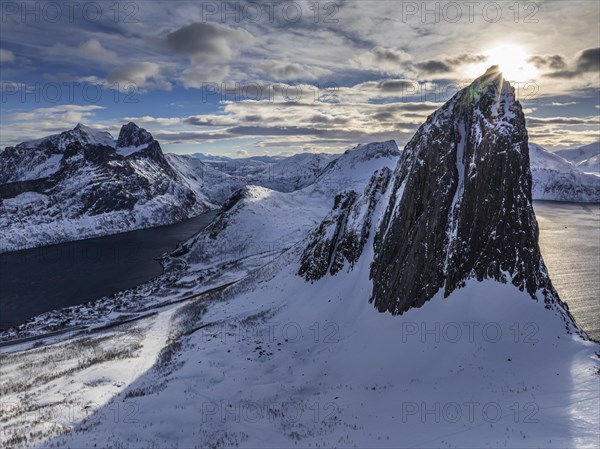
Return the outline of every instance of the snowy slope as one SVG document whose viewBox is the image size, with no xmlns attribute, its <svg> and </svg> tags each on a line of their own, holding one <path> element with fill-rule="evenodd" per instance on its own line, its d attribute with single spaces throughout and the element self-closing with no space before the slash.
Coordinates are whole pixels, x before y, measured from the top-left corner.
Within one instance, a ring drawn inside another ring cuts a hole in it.
<svg viewBox="0 0 600 449">
<path fill-rule="evenodd" d="M 263 187 L 250 185 L 236 192 L 223 206 L 217 218 L 197 235 L 180 245 L 169 260 L 164 260 L 167 266 L 181 267 L 182 261 L 197 277 L 212 276 L 235 271 L 242 274 L 263 265 L 305 237 L 326 215 L 334 203 L 336 196 L 343 191 L 362 191 L 377 170 L 394 168 L 400 153 L 394 141 L 359 146 L 346 152 L 337 159 L 329 163 L 314 183 L 303 189 L 290 192 L 281 192 Z"/>
<path fill-rule="evenodd" d="M 563 319 L 515 287 L 491 282 L 471 282 L 445 299 L 439 294 L 424 307 L 399 317 L 376 313 L 364 298 L 370 296 L 369 263 L 373 255 L 371 248 L 353 270 L 309 284 L 297 276 L 299 247 L 265 267 L 251 279 L 229 289 L 210 303 L 193 303 L 138 324 L 130 342 L 120 337 L 118 347 L 126 358 L 79 369 L 66 391 L 58 383 L 49 389 L 36 381 L 26 404 L 34 405 L 37 398 L 52 396 L 57 402 L 70 401 L 78 412 L 76 420 L 62 415 L 50 429 L 59 435 L 65 433 L 64 425 L 75 425 L 75 432 L 51 440 L 65 447 L 126 445 L 139 448 L 167 442 L 174 447 L 316 447 L 473 447 L 596 447 L 598 436 L 597 356 L 598 345 L 565 333 Z M 14 379 L 19 367 L 36 360 L 34 354 L 5 360 L 2 379 Z M 114 422 L 107 413 L 115 408 L 132 414 L 132 419 Z M 26 416 L 18 412 L 6 425 L 10 429 Z M 47 358 L 64 351 L 64 344 L 43 353 Z"/>
<path fill-rule="evenodd" d="M 600 154 L 600 141 L 594 143 L 577 148 L 572 149 L 568 149 L 556 151 L 556 155 L 557 154 L 572 163 L 578 165 Z"/>
<path fill-rule="evenodd" d="M 531 170 L 533 178 L 533 198 L 537 200 L 548 200 L 582 202 L 600 202 L 600 174 L 585 173 L 585 171 L 593 171 L 585 168 L 586 161 L 577 166 L 561 157 L 556 153 L 552 153 L 538 145 L 530 143 L 529 147 Z M 593 160 L 590 160 L 590 166 L 593 166 Z"/>
<path fill-rule="evenodd" d="M 600 154 L 592 157 L 579 163 L 577 166 L 579 170 L 588 173 L 592 173 L 600 176 Z"/>
<path fill-rule="evenodd" d="M 243 181 L 224 172 L 216 169 L 196 158 L 188 155 L 167 154 L 164 155 L 171 166 L 181 177 L 184 181 L 198 196 L 205 197 L 210 202 L 221 205 L 236 191 L 245 185 Z"/>
<path fill-rule="evenodd" d="M 562 320 L 513 286 L 491 282 L 473 282 L 445 299 L 437 295 L 422 309 L 414 309 L 401 317 L 376 313 L 364 298 L 370 294 L 369 267 L 362 262 L 352 273 L 340 273 L 334 282 L 327 278 L 310 285 L 294 274 L 299 265 L 289 265 L 290 255 L 253 280 L 234 287 L 212 302 L 191 304 L 136 324 L 128 333 L 108 332 L 103 338 L 122 354 L 119 358 L 76 369 L 69 383 L 43 381 L 44 369 L 40 369 L 23 406 L 32 407 L 51 396 L 56 402 L 73 404 L 76 420 L 65 414 L 43 427 L 18 409 L 5 425 L 7 429 L 24 428 L 43 429 L 52 435 L 46 438 L 62 447 L 100 447 L 123 446 L 140 448 L 164 444 L 174 447 L 379 447 L 530 448 L 598 447 L 598 408 L 597 345 L 565 333 Z M 8 386 L 26 364 L 40 360 L 35 353 L 18 354 L 4 361 L 2 381 Z M 47 358 L 67 353 L 65 343 L 41 352 Z M 118 409 L 124 418 L 115 422 L 110 412 Z M 85 346 L 107 345 L 94 339 Z M 17 400 L 17 393 L 10 393 L 5 401 Z M 42 403 L 41 412 L 51 406 Z M 71 433 L 64 426 L 75 426 Z"/>
</svg>

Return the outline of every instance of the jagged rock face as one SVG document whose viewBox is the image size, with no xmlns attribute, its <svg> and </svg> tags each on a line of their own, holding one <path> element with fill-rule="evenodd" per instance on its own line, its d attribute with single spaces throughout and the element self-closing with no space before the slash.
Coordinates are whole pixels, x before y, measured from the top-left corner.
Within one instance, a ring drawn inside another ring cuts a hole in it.
<svg viewBox="0 0 600 449">
<path fill-rule="evenodd" d="M 552 290 L 537 243 L 538 229 L 531 202 L 532 179 L 529 167 L 528 138 L 524 116 L 519 102 L 515 100 L 514 90 L 493 67 L 470 86 L 458 93 L 441 108 L 430 116 L 407 145 L 396 170 L 392 195 L 374 241 L 375 256 L 371 269 L 373 284 L 372 302 L 378 310 L 399 314 L 413 307 L 419 307 L 442 289 L 446 296 L 463 285 L 467 278 L 491 278 L 503 282 L 509 281 L 533 295 L 540 289 Z"/>
<path fill-rule="evenodd" d="M 175 173 L 165 157 L 159 144 L 148 131 L 139 127 L 134 123 L 131 122 L 122 126 L 116 145 L 117 154 L 126 157 L 134 159 L 153 159 L 157 164 L 161 165 L 162 169 L 168 172 L 170 176 L 174 177 Z"/>
<path fill-rule="evenodd" d="M 372 176 L 362 196 L 354 191 L 342 192 L 335 197 L 333 209 L 312 234 L 302 256 L 298 274 L 308 281 L 313 281 L 323 278 L 327 273 L 334 275 L 343 269 L 347 262 L 351 270 L 362 254 L 370 234 L 374 212 L 381 196 L 387 189 L 393 173 L 387 168 L 383 168 Z"/>
<path fill-rule="evenodd" d="M 130 122 L 127 124 L 122 126 L 119 135 L 116 146 L 119 148 L 128 147 L 138 147 L 142 145 L 151 143 L 154 140 L 151 134 L 144 129 L 139 127 L 134 123 Z"/>
</svg>

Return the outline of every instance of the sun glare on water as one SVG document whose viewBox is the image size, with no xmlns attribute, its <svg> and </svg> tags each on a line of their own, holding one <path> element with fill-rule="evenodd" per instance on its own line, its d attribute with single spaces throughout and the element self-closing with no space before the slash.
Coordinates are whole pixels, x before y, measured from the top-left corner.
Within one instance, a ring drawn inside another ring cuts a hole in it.
<svg viewBox="0 0 600 449">
<path fill-rule="evenodd" d="M 483 53 L 486 58 L 485 62 L 474 64 L 468 67 L 466 75 L 471 78 L 475 78 L 481 75 L 489 67 L 493 65 L 498 65 L 506 80 L 513 82 L 524 82 L 534 80 L 538 75 L 538 70 L 528 61 L 529 56 L 524 49 L 516 45 L 503 45 L 488 50 Z"/>
</svg>

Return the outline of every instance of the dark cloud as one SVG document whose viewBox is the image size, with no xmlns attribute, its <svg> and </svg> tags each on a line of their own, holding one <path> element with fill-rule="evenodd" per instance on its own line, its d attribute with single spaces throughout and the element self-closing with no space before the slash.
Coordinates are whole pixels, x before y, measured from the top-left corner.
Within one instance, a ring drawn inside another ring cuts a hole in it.
<svg viewBox="0 0 600 449">
<path fill-rule="evenodd" d="M 596 72 L 600 71 L 600 48 L 591 48 L 583 51 L 579 56 L 577 62 L 577 69 L 582 72 Z"/>
<path fill-rule="evenodd" d="M 571 79 L 578 77 L 580 73 L 576 71 L 566 70 L 561 70 L 559 71 L 551 72 L 545 75 L 546 76 L 550 78 L 554 78 Z"/>
<path fill-rule="evenodd" d="M 222 124 L 214 120 L 215 119 L 199 116 L 191 116 L 182 121 L 186 124 L 187 124 L 195 126 L 221 126 Z"/>
<path fill-rule="evenodd" d="M 567 65 L 564 59 L 561 55 L 536 56 L 529 57 L 528 61 L 539 69 L 546 68 L 550 68 L 555 70 L 559 70 L 564 69 Z"/>
<path fill-rule="evenodd" d="M 585 73 L 597 73 L 600 69 L 600 48 L 590 48 L 582 51 L 578 56 L 573 69 L 563 69 L 566 67 L 566 63 L 560 67 L 547 66 L 551 68 L 560 68 L 564 70 L 557 70 L 546 74 L 546 76 L 552 78 L 573 79 Z M 561 56 L 555 55 L 552 58 L 559 58 L 564 63 Z M 535 57 L 530 60 L 535 64 L 534 58 L 543 58 L 541 57 Z M 560 61 L 556 64 L 560 65 Z"/>
<path fill-rule="evenodd" d="M 371 50 L 371 52 L 375 57 L 376 62 L 383 62 L 395 64 L 399 64 L 410 59 L 409 55 L 401 50 L 399 50 L 392 48 L 380 47 L 376 47 Z"/>
<path fill-rule="evenodd" d="M 445 62 L 442 61 L 432 60 L 427 61 L 415 64 L 417 68 L 423 71 L 431 74 L 442 73 L 446 73 L 452 71 L 452 67 Z"/>
<path fill-rule="evenodd" d="M 386 122 L 390 121 L 394 121 L 397 117 L 391 112 L 386 112 L 388 111 L 384 112 L 380 112 L 373 115 L 372 118 L 376 120 Z"/>
<path fill-rule="evenodd" d="M 262 116 L 257 114 L 250 114 L 252 115 L 247 115 L 243 117 L 244 120 L 250 122 L 260 122 L 265 120 L 266 119 Z"/>
<path fill-rule="evenodd" d="M 429 60 L 414 64 L 416 68 L 428 74 L 435 74 L 448 73 L 453 71 L 460 65 L 477 63 L 485 61 L 487 57 L 483 55 L 464 53 L 452 58 L 447 58 L 443 60 Z"/>
<path fill-rule="evenodd" d="M 408 80 L 384 80 L 379 83 L 377 87 L 382 90 L 386 92 L 398 91 L 402 91 L 408 88 L 414 88 L 418 86 L 418 83 Z"/>
<path fill-rule="evenodd" d="M 445 60 L 447 64 L 452 65 L 472 64 L 477 63 L 483 62 L 488 58 L 484 55 L 470 54 L 462 54 L 453 58 L 449 58 Z"/>
<path fill-rule="evenodd" d="M 180 54 L 192 57 L 199 56 L 229 58 L 232 56 L 232 44 L 241 44 L 252 38 L 251 34 L 245 30 L 240 28 L 235 29 L 227 27 L 223 25 L 211 23 L 192 23 L 192 24 L 182 27 L 168 34 L 166 38 L 167 47 L 174 52 Z"/>
</svg>

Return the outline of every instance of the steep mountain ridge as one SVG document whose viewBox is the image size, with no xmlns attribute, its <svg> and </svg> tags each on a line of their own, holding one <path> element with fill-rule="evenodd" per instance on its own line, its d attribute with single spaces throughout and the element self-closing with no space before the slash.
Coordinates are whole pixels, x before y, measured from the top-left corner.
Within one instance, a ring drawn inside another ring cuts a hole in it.
<svg viewBox="0 0 600 449">
<path fill-rule="evenodd" d="M 75 142 L 79 142 L 84 145 L 90 144 L 114 147 L 115 143 L 113 137 L 107 132 L 98 131 L 78 123 L 74 129 L 40 139 L 21 143 L 13 147 L 7 147 L 0 155 L 0 184 L 37 179 L 49 176 L 59 169 L 62 157 L 68 145 Z"/>
<path fill-rule="evenodd" d="M 8 251 L 116 233 L 136 229 L 173 223 L 217 207 L 205 198 L 200 198 L 171 167 L 163 155 L 160 144 L 146 131 L 130 123 L 123 126 L 116 144 L 108 134 L 95 131 L 81 125 L 58 135 L 8 148 L 0 154 L 0 173 L 10 173 L 12 164 L 23 164 L 22 160 L 39 161 L 55 156 L 54 167 L 43 172 L 22 171 L 13 176 L 14 181 L 0 184 L 1 213 L 0 220 L 3 235 L 1 251 Z M 128 149 L 125 155 L 119 153 L 124 148 Z"/>
</svg>

